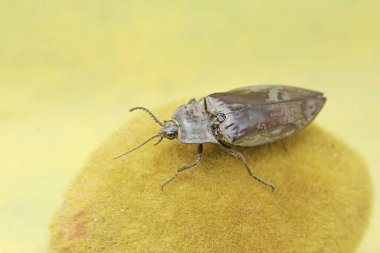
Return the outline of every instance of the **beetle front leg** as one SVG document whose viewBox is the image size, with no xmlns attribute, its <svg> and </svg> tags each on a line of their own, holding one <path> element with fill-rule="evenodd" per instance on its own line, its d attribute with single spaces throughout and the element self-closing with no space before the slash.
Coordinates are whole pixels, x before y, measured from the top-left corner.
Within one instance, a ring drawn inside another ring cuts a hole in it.
<svg viewBox="0 0 380 253">
<path fill-rule="evenodd" d="M 201 162 L 203 153 L 203 144 L 200 144 L 198 147 L 198 151 L 197 153 L 196 160 L 192 163 L 186 166 L 179 168 L 174 176 L 166 182 L 161 186 L 161 190 L 163 190 L 164 187 L 178 176 L 179 173 L 185 170 L 192 168 L 196 166 Z"/>
<path fill-rule="evenodd" d="M 272 189 L 272 193 L 275 189 L 275 188 L 272 184 L 268 183 L 265 181 L 256 176 L 250 168 L 246 159 L 245 158 L 239 151 L 228 146 L 223 143 L 220 142 L 221 146 L 228 152 L 232 155 L 238 158 L 242 161 L 246 168 L 250 176 L 254 178 L 256 180 L 271 188 Z"/>
</svg>

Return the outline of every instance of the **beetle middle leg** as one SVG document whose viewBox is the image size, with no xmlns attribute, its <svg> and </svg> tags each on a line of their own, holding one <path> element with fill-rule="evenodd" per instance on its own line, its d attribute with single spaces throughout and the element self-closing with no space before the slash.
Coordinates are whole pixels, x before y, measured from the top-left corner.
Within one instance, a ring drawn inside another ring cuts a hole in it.
<svg viewBox="0 0 380 253">
<path fill-rule="evenodd" d="M 167 181 L 161 186 L 161 190 L 163 190 L 164 187 L 178 176 L 179 173 L 185 170 L 192 168 L 196 166 L 201 162 L 203 153 L 203 144 L 200 144 L 198 147 L 198 151 L 197 153 L 196 160 L 192 163 L 186 166 L 179 168 L 176 173 L 172 178 Z"/>
<path fill-rule="evenodd" d="M 275 188 L 272 184 L 268 183 L 265 181 L 256 176 L 250 168 L 248 163 L 244 156 L 237 150 L 232 148 L 221 142 L 220 141 L 221 146 L 228 152 L 232 155 L 238 158 L 242 161 L 246 168 L 250 176 L 254 178 L 256 180 L 271 188 L 273 193 Z"/>
</svg>

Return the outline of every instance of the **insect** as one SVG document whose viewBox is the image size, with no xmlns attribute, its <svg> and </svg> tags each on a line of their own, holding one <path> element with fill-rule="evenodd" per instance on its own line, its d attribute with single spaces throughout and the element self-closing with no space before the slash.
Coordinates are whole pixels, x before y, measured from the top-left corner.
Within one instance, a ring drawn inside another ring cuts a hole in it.
<svg viewBox="0 0 380 253">
<path fill-rule="evenodd" d="M 241 160 L 251 177 L 274 190 L 274 186 L 255 175 L 244 156 L 235 147 L 251 147 L 270 143 L 294 134 L 307 126 L 316 116 L 322 108 L 326 100 L 322 93 L 301 88 L 277 85 L 265 85 L 263 86 L 251 86 L 235 89 L 227 92 L 215 93 L 204 97 L 199 100 L 191 99 L 188 103 L 177 108 L 170 120 L 162 122 L 150 111 L 143 107 L 135 107 L 129 111 L 144 110 L 162 127 L 159 133 L 135 148 L 113 159 L 116 159 L 128 154 L 144 145 L 155 138 L 159 138 L 157 145 L 165 138 L 170 140 L 177 139 L 182 143 L 191 144 L 198 144 L 198 151 L 194 162 L 178 169 L 174 176 L 164 183 L 161 187 L 162 189 L 182 172 L 198 165 L 202 161 L 203 144 L 208 143 L 218 144 L 229 153 Z"/>
</svg>

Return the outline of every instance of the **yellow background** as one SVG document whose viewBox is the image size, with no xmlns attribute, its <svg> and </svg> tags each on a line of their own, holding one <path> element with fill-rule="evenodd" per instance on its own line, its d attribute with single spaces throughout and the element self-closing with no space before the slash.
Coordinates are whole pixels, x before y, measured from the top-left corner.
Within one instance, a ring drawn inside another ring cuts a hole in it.
<svg viewBox="0 0 380 253">
<path fill-rule="evenodd" d="M 380 65 L 379 1 L 332 1 L 166 1 L 54 1 L 0 1 L 0 223 L 0 252 L 45 252 L 48 239 L 48 223 L 55 209 L 60 205 L 65 188 L 84 163 L 88 154 L 125 121 L 130 107 L 140 105 L 150 107 L 180 98 L 192 98 L 251 84 L 279 83 L 310 88 L 324 92 L 328 98 L 327 104 L 317 119 L 318 123 L 352 146 L 368 161 L 376 191 L 371 227 L 357 252 L 380 252 L 379 162 L 380 117 Z"/>
</svg>

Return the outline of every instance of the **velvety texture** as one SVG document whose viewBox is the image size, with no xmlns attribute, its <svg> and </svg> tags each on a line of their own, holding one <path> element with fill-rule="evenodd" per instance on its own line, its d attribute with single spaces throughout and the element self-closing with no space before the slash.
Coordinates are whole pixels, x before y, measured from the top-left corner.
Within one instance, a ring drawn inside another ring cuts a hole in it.
<svg viewBox="0 0 380 253">
<path fill-rule="evenodd" d="M 272 193 L 269 188 L 252 179 L 241 162 L 216 145 L 206 145 L 202 163 L 197 167 L 183 172 L 161 192 L 160 186 L 175 174 L 177 168 L 194 161 L 197 147 L 167 140 L 156 146 L 151 143 L 123 158 L 113 160 L 114 157 L 136 146 L 159 131 L 160 127 L 142 111 L 134 113 L 121 129 L 114 134 L 92 154 L 87 163 L 67 190 L 64 202 L 52 220 L 50 252 L 354 252 L 368 224 L 372 194 L 366 165 L 356 153 L 339 140 L 319 127 L 313 124 L 298 134 L 273 144 L 252 148 L 240 148 L 256 174 L 261 178 L 275 185 L 277 189 Z M 176 102 L 155 110 L 160 119 L 167 119 L 180 103 Z"/>
</svg>

